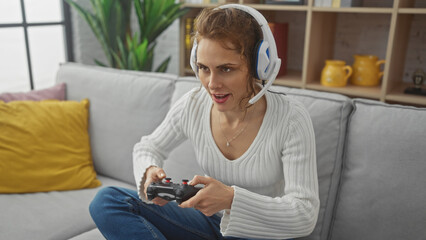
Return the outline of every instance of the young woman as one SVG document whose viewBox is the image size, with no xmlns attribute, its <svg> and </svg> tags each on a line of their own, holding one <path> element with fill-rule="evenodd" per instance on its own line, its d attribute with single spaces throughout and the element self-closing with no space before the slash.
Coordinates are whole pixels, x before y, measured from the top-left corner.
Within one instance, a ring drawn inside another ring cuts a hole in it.
<svg viewBox="0 0 426 240">
<path fill-rule="evenodd" d="M 197 18 L 193 62 L 196 66 L 195 71 L 203 87 L 194 89 L 186 94 L 174 105 L 161 125 L 150 136 L 144 136 L 134 149 L 134 170 L 138 191 L 113 187 L 101 189 L 90 206 L 91 215 L 102 234 L 109 239 L 286 239 L 309 235 L 315 228 L 319 207 L 314 135 L 312 124 L 309 115 L 301 104 L 282 94 L 267 92 L 256 102 L 248 102 L 263 89 L 258 82 L 257 65 L 261 64 L 256 58 L 258 47 L 265 35 L 257 19 L 253 15 L 254 9 L 238 5 L 226 5 L 220 8 L 204 9 Z M 151 202 L 147 200 L 146 191 L 149 184 L 163 179 L 168 175 L 161 167 L 168 153 L 188 137 L 195 146 L 198 163 L 205 172 L 205 176 L 196 176 L 191 180 L 190 185 L 204 184 L 203 188 L 193 197 L 179 205 L 157 197 Z"/>
</svg>

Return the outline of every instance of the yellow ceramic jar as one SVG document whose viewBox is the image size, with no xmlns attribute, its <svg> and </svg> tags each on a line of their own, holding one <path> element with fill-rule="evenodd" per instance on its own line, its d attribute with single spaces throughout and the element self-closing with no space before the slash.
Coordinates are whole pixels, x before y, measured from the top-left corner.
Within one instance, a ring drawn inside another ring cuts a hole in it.
<svg viewBox="0 0 426 240">
<path fill-rule="evenodd" d="M 378 60 L 378 57 L 373 55 L 354 55 L 353 73 L 351 80 L 351 84 L 361 86 L 375 86 L 379 85 L 381 77 L 383 76 L 383 71 L 380 71 L 380 65 L 385 63 L 385 60 Z"/>
<path fill-rule="evenodd" d="M 344 61 L 338 60 L 326 60 L 325 65 L 325 66 L 322 71 L 321 78 L 321 84 L 325 86 L 334 87 L 342 87 L 346 85 L 347 83 L 348 78 L 351 76 L 352 72 L 352 68 L 345 63 Z"/>
</svg>

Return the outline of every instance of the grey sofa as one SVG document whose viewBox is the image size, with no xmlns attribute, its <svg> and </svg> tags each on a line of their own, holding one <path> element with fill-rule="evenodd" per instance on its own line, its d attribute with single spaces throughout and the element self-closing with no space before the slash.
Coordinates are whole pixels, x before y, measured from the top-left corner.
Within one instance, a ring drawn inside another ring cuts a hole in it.
<svg viewBox="0 0 426 240">
<path fill-rule="evenodd" d="M 350 99 L 342 95 L 275 86 L 273 90 L 282 92 L 301 101 L 307 108 L 312 118 L 316 137 L 318 170 L 321 206 L 316 228 L 312 234 L 304 239 L 320 240 L 383 239 L 426 239 L 426 109 L 387 104 L 363 99 Z M 68 100 L 90 99 L 90 136 L 94 165 L 103 187 L 111 185 L 132 188 L 136 188 L 132 171 L 132 148 L 141 136 L 151 133 L 163 119 L 171 105 L 185 92 L 201 85 L 193 78 L 166 74 L 125 71 L 68 63 L 62 65 L 57 75 L 57 82 L 66 82 Z M 0 194 L 0 239 L 104 239 L 89 216 L 88 206 L 99 188 L 71 191 L 23 194 Z M 196 164 L 193 150 L 189 142 L 185 142 L 171 153 L 164 167 L 168 175 L 174 179 L 191 178 L 195 174 L 202 174 L 202 170 Z"/>
</svg>

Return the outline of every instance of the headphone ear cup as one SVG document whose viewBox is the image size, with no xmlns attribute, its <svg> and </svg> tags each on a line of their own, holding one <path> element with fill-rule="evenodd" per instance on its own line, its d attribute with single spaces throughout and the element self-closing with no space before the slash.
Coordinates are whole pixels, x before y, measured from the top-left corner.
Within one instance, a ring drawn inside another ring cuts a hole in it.
<svg viewBox="0 0 426 240">
<path fill-rule="evenodd" d="M 262 40 L 257 46 L 255 55 L 256 55 L 255 67 L 256 71 L 256 77 L 261 80 L 267 80 L 267 78 L 269 74 L 269 66 L 271 61 L 270 58 L 269 47 L 269 43 L 266 41 Z"/>
<path fill-rule="evenodd" d="M 253 63 L 252 70 L 253 68 L 255 78 L 260 79 L 260 77 L 258 71 L 259 52 L 259 49 L 261 45 L 263 40 L 261 40 L 257 42 L 253 51 Z"/>
<path fill-rule="evenodd" d="M 195 39 L 194 40 L 193 46 L 191 50 L 190 61 L 190 65 L 196 76 L 198 79 L 198 67 L 196 62 L 197 62 L 196 52 L 197 50 L 197 43 Z"/>
</svg>

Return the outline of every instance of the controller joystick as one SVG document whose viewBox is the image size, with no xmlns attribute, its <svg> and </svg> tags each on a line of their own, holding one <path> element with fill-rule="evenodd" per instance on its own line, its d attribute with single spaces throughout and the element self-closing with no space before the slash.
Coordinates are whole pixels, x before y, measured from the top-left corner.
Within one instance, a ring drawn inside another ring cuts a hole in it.
<svg viewBox="0 0 426 240">
<path fill-rule="evenodd" d="M 168 201 L 176 200 L 177 203 L 180 204 L 185 201 L 194 196 L 202 187 L 195 187 L 188 184 L 188 179 L 183 179 L 181 184 L 171 182 L 171 178 L 166 178 L 164 183 L 163 181 L 159 182 L 154 182 L 149 185 L 147 189 L 147 194 L 148 200 L 152 200 L 156 197 L 162 198 Z"/>
</svg>

